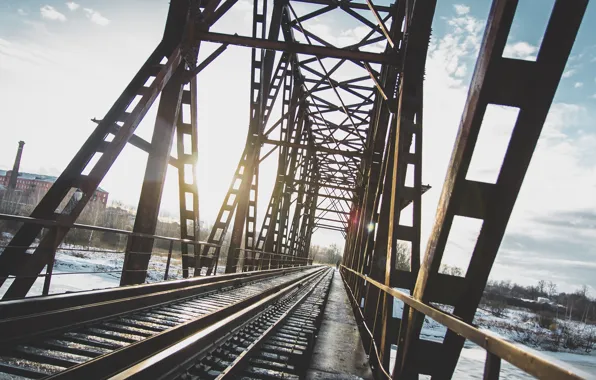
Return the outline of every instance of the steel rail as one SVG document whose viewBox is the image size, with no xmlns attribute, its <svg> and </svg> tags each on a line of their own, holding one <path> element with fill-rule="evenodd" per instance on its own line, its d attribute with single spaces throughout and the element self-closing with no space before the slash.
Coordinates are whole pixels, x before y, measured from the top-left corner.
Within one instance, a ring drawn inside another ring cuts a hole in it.
<svg viewBox="0 0 596 380">
<path fill-rule="evenodd" d="M 27 340 L 18 338 L 0 348 L 0 376 L 4 374 L 25 376 L 31 378 L 40 378 L 55 374 L 102 356 L 107 356 L 130 345 L 144 341 L 198 320 L 209 321 L 211 313 L 218 317 L 225 316 L 226 309 L 250 300 L 284 286 L 317 271 L 318 267 L 305 273 L 294 272 L 287 276 L 279 276 L 269 279 L 252 282 L 241 287 L 226 287 L 224 291 L 216 290 L 181 299 L 180 298 L 112 318 L 95 321 L 80 326 L 76 323 L 64 329 L 62 333 L 47 334 Z M 166 343 L 158 338 L 153 344 Z M 117 360 L 126 361 L 120 355 Z M 73 309 L 82 309 L 85 316 L 85 307 Z M 94 314 L 88 309 L 87 314 Z"/>
<path fill-rule="evenodd" d="M 188 347 L 189 339 L 195 339 L 197 335 L 203 336 L 215 329 L 222 332 L 219 328 L 223 322 L 230 321 L 237 312 L 260 310 L 266 305 L 266 300 L 277 299 L 292 289 L 299 287 L 307 280 L 321 274 L 326 268 L 316 268 L 315 270 L 295 279 L 288 281 L 248 298 L 212 313 L 200 317 L 148 338 L 73 367 L 49 377 L 46 379 L 68 379 L 105 378 L 111 376 L 115 376 L 132 365 L 150 358 L 150 363 L 160 363 L 151 357 L 157 353 L 160 358 L 166 353 L 170 353 L 181 345 Z M 145 378 L 155 378 L 155 369 L 151 369 L 151 376 L 145 371 Z M 166 355 L 171 361 L 174 355 Z M 201 344 L 205 344 L 206 340 L 201 340 Z M 212 334 L 209 339 L 214 339 Z"/>
<path fill-rule="evenodd" d="M 244 272 L 203 277 L 195 277 L 188 279 L 174 280 L 170 281 L 98 290 L 85 291 L 44 296 L 38 296 L 0 302 L 0 322 L 5 319 L 19 317 L 32 314 L 54 311 L 60 309 L 85 306 L 91 304 L 147 295 L 208 284 L 227 282 L 236 285 L 242 284 L 244 280 L 249 281 L 257 276 L 276 276 L 298 270 L 302 270 L 306 267 L 287 268 L 266 270 L 255 272 Z"/>
<path fill-rule="evenodd" d="M 171 375 L 176 371 L 192 362 L 198 356 L 210 351 L 221 343 L 223 339 L 230 337 L 231 333 L 238 330 L 255 319 L 272 304 L 291 292 L 303 286 L 312 280 L 316 281 L 315 287 L 328 274 L 328 270 L 321 269 L 310 276 L 286 287 L 275 294 L 271 295 L 224 319 L 204 330 L 181 340 L 167 349 L 115 375 L 110 379 L 144 379 L 148 377 L 155 378 L 161 378 Z M 298 303 L 302 302 L 305 298 L 301 297 Z"/>
<path fill-rule="evenodd" d="M 228 279 L 205 284 L 199 284 L 179 289 L 169 290 L 84 305 L 0 320 L 0 349 L 20 343 L 72 330 L 76 327 L 148 309 L 167 305 L 175 301 L 179 302 L 199 296 L 208 292 L 241 285 L 252 282 L 278 276 L 280 274 L 270 273 L 264 274 L 256 273 L 252 276 Z"/>
<path fill-rule="evenodd" d="M 554 380 L 569 379 L 578 380 L 582 377 L 541 357 L 535 355 L 499 338 L 481 331 L 457 318 L 422 302 L 406 294 L 393 289 L 341 264 L 341 269 L 359 277 L 363 280 L 381 290 L 385 293 L 400 300 L 412 308 L 431 318 L 461 336 L 485 349 L 488 357 L 492 354 L 491 360 L 492 364 L 484 369 L 500 364 L 500 360 L 504 360 L 533 376 L 542 379 L 550 379 Z"/>
<path fill-rule="evenodd" d="M 270 336 L 274 334 L 282 325 L 307 298 L 311 296 L 317 285 L 324 279 L 324 275 L 303 295 L 286 311 L 281 315 L 277 321 L 268 328 L 243 352 L 216 378 L 216 380 L 231 379 L 236 378 L 237 374 L 245 367 L 249 360 L 260 348 Z"/>
</svg>

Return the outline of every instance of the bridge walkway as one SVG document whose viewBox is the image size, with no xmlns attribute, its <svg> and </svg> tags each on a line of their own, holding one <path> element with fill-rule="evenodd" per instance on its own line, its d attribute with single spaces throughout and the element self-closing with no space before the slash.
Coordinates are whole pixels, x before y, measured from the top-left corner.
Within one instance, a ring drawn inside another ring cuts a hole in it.
<svg viewBox="0 0 596 380">
<path fill-rule="evenodd" d="M 360 337 L 357 324 L 345 289 L 339 271 L 335 271 L 322 322 L 314 348 L 313 355 L 306 378 L 308 380 L 331 379 L 374 379 Z"/>
</svg>

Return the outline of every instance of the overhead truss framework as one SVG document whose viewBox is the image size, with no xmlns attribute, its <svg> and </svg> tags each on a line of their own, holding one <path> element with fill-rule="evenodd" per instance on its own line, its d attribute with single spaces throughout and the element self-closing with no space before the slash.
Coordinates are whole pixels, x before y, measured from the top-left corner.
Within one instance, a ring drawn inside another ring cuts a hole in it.
<svg viewBox="0 0 596 380">
<path fill-rule="evenodd" d="M 195 171 L 198 155 L 197 75 L 231 46 L 250 47 L 249 113 L 246 143 L 209 237 L 199 250 L 192 244 L 182 244 L 183 276 L 213 275 L 223 261 L 226 273 L 308 264 L 312 233 L 321 228 L 339 232 L 346 238 L 343 266 L 386 285 L 406 289 L 419 300 L 454 306 L 453 313 L 466 323 L 472 321 L 513 206 L 586 7 L 588 0 L 557 0 L 536 62 L 505 59 L 502 55 L 518 0 L 494 0 L 440 203 L 434 229 L 423 260 L 421 253 L 421 199 L 429 187 L 422 184 L 423 100 L 424 69 L 436 0 L 398 0 L 388 5 L 375 5 L 372 0 L 339 1 L 327 0 L 252 0 L 252 28 L 249 35 L 238 35 L 236 30 L 222 32 L 217 23 L 236 6 L 237 0 L 172 0 L 161 41 L 30 216 L 58 221 L 62 227 L 51 233 L 33 225 L 23 225 L 0 256 L 0 286 L 10 277 L 15 277 L 4 298 L 24 297 L 56 249 L 128 142 L 149 153 L 134 231 L 150 236 L 154 234 L 168 165 L 178 170 L 181 234 L 189 242 L 198 241 L 199 197 Z M 464 341 L 449 332 L 441 344 L 420 340 L 423 318 L 406 307 L 399 319 L 393 316 L 393 299 L 358 277 L 341 272 L 354 300 L 355 313 L 361 320 L 361 335 L 377 378 L 415 378 L 419 373 L 447 379 L 453 372 Z M 496 184 L 487 184 L 465 178 L 487 104 L 519 107 L 519 116 Z M 456 214 L 484 221 L 465 278 L 438 273 L 450 227 Z M 121 285 L 144 283 L 153 247 L 152 238 L 136 237 L 128 241 L 121 279 Z M 260 162 L 277 156 L 277 174 L 265 216 L 257 218 Z M 147 142 L 133 133 L 158 96 L 160 97 L 152 140 Z M 358 33 L 349 37 L 320 32 L 322 24 L 334 25 L 337 19 Z M 409 271 L 395 268 L 398 241 L 409 246 Z M 389 370 L 391 346 L 397 344 L 397 358 L 393 373 Z M 431 365 L 426 359 L 441 359 Z M 170 155 L 175 143 L 177 155 Z"/>
<path fill-rule="evenodd" d="M 421 146 L 422 128 L 422 85 L 427 46 L 435 4 L 434 0 L 405 2 L 406 23 L 404 29 L 407 35 L 402 44 L 401 57 L 395 119 L 389 126 L 389 142 L 384 147 L 384 157 L 377 166 L 368 166 L 376 174 L 369 176 L 369 186 L 358 188 L 348 230 L 342 272 L 359 324 L 362 339 L 376 378 L 418 379 L 420 374 L 446 380 L 453 376 L 465 339 L 449 330 L 442 342 L 425 340 L 421 335 L 425 315 L 406 306 L 398 314 L 392 311 L 394 299 L 369 282 L 367 277 L 387 286 L 409 292 L 415 299 L 434 306 L 446 306 L 457 320 L 471 324 L 485 287 L 507 224 L 586 8 L 587 0 L 556 0 L 535 62 L 502 57 L 517 7 L 518 0 L 493 0 L 479 55 L 439 203 L 435 222 L 423 259 L 420 254 L 420 162 L 418 153 Z M 488 104 L 516 107 L 520 111 L 495 183 L 486 183 L 471 179 L 468 170 Z M 439 273 L 454 216 L 482 220 L 482 226 L 465 273 L 463 277 Z M 397 269 L 397 243 L 409 245 L 409 270 Z M 390 365 L 391 345 L 397 346 L 395 366 Z M 409 175 L 413 176 L 413 187 L 403 180 Z M 403 208 L 404 202 L 413 201 L 412 207 Z M 406 213 L 412 212 L 411 218 L 403 219 Z"/>
<path fill-rule="evenodd" d="M 233 44 L 251 48 L 248 132 L 245 146 L 207 243 L 195 250 L 196 244 L 182 244 L 183 276 L 217 273 L 217 262 L 226 255 L 226 272 L 307 264 L 311 237 L 317 229 L 329 229 L 346 235 L 353 216 L 358 190 L 373 182 L 386 139 L 398 92 L 398 69 L 402 63 L 401 47 L 405 14 L 403 5 L 380 6 L 370 2 L 336 2 L 324 0 L 253 0 L 252 30 L 249 35 L 238 35 L 234 29 L 223 34 L 217 24 L 236 4 L 237 0 L 173 0 L 170 7 L 162 40 L 105 116 L 97 121 L 98 126 L 33 212 L 33 217 L 60 221 L 61 231 L 51 234 L 33 225 L 22 226 L 0 258 L 0 283 L 14 277 L 4 298 L 24 297 L 51 258 L 52 253 L 81 213 L 106 174 L 127 143 L 146 151 L 148 159 L 133 232 L 150 235 L 155 233 L 168 164 L 178 171 L 182 238 L 197 242 L 199 225 L 198 192 L 195 170 L 198 157 L 197 75 Z M 144 283 L 154 239 L 136 236 L 128 241 L 121 280 L 122 285 Z M 277 176 L 266 214 L 257 219 L 259 164 L 268 157 L 278 157 Z M 349 39 L 317 33 L 317 25 L 337 18 L 360 32 Z M 157 116 L 151 141 L 142 140 L 134 131 L 159 95 Z M 210 54 L 200 54 L 205 48 Z"/>
</svg>

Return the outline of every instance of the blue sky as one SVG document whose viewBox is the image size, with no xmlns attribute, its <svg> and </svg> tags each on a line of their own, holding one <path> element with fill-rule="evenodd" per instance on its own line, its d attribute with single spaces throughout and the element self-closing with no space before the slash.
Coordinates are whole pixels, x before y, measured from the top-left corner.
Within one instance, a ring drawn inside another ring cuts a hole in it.
<svg viewBox="0 0 596 380">
<path fill-rule="evenodd" d="M 0 126 L 0 169 L 11 168 L 18 140 L 26 140 L 22 170 L 58 175 L 95 126 L 89 119 L 102 117 L 161 38 L 169 1 L 153 1 L 33 1 L 5 0 L 0 5 Z M 596 9 L 590 4 L 510 222 L 492 274 L 495 279 L 508 279 L 527 284 L 543 279 L 556 281 L 562 290 L 573 290 L 586 282 L 596 295 L 596 204 L 596 131 L 594 127 L 596 100 L 596 45 L 594 41 Z M 426 71 L 423 182 L 433 186 L 423 200 L 423 250 L 434 221 L 434 215 L 491 1 L 439 1 L 435 17 Z M 241 152 L 248 122 L 249 48 L 229 48 L 216 62 L 201 73 L 199 79 L 199 179 L 201 219 L 208 223 L 214 219 Z M 497 172 L 516 114 L 515 110 L 491 106 L 485 118 L 485 124 L 468 177 L 489 181 Z M 505 55 L 521 59 L 534 59 L 554 0 L 521 0 Z M 141 185 L 146 155 L 133 147 L 127 147 L 101 185 L 109 191 L 112 198 L 135 206 Z M 479 226 L 474 220 L 455 220 L 444 262 L 465 267 Z M 326 18 L 309 24 L 309 28 L 338 45 L 347 44 L 363 32 L 358 26 L 341 18 Z M 217 31 L 234 31 L 247 36 L 250 32 L 250 1 L 240 0 L 216 26 Z M 261 217 L 271 192 L 275 168 L 275 162 L 266 161 L 261 171 L 259 197 Z M 177 211 L 176 174 L 171 170 L 164 194 L 163 209 L 175 215 Z M 153 109 L 138 129 L 139 136 L 150 139 L 155 113 Z M 314 239 L 317 243 L 341 242 L 340 234 L 319 232 Z M 204 45 L 203 56 L 216 47 Z M 295 5 L 298 12 L 308 7 Z"/>
</svg>

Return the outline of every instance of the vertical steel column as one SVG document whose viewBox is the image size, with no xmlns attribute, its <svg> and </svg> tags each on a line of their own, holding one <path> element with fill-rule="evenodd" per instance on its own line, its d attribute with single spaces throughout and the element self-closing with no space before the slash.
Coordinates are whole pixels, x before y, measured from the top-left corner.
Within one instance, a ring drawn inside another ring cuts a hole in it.
<svg viewBox="0 0 596 380">
<path fill-rule="evenodd" d="M 587 5 L 587 0 L 557 0 L 535 62 L 512 59 L 502 57 L 517 5 L 517 0 L 495 0 L 492 6 L 467 100 L 443 189 L 436 220 L 428 245 L 424 263 L 420 270 L 415 286 L 414 297 L 425 302 L 429 301 L 429 289 L 439 284 L 438 272 L 452 223 L 456 215 L 483 220 L 483 222 L 462 287 L 455 298 L 453 314 L 464 322 L 471 323 L 485 286 L 515 202 L 557 88 Z M 422 373 L 441 378 L 451 378 L 465 340 L 448 331 L 443 344 L 423 345 L 419 337 L 423 321 L 422 315 L 410 310 L 403 348 L 396 364 L 394 378 L 407 377 Z M 488 103 L 519 108 L 519 114 L 496 183 L 477 182 L 466 178 Z M 439 359 L 428 368 L 419 365 L 421 355 Z"/>
<path fill-rule="evenodd" d="M 406 1 L 404 10 L 405 22 L 404 33 L 407 37 L 402 45 L 403 61 L 398 96 L 396 137 L 393 170 L 392 200 L 390 205 L 389 220 L 390 226 L 387 249 L 391 250 L 385 270 L 384 283 L 390 287 L 398 278 L 403 275 L 406 288 L 413 292 L 413 279 L 417 274 L 420 266 L 421 198 L 423 191 L 421 180 L 422 167 L 423 109 L 423 90 L 424 70 L 436 0 L 428 0 L 423 2 Z M 399 329 L 406 326 L 402 319 L 393 318 L 393 297 L 383 294 L 383 300 L 380 347 L 384 369 L 389 367 L 389 354 L 392 343 L 398 344 L 397 337 Z M 397 240 L 410 242 L 410 272 L 398 271 L 395 262 L 396 256 L 394 252 L 397 248 Z M 411 203 L 412 227 L 400 223 L 401 215 L 406 205 Z M 406 182 L 406 176 L 409 171 L 413 171 L 413 183 L 410 187 Z M 410 309 L 404 304 L 404 315 Z"/>
<path fill-rule="evenodd" d="M 261 51 L 261 60 L 256 60 L 256 49 L 253 48 L 250 97 L 251 106 L 249 132 L 246 145 L 232 183 L 221 208 L 208 240 L 209 243 L 221 244 L 224 238 L 235 210 L 236 211 L 226 265 L 226 273 L 235 272 L 238 268 L 239 254 L 243 244 L 248 249 L 252 249 L 256 241 L 255 230 L 257 189 L 258 180 L 256 176 L 260 153 L 260 137 L 263 132 L 263 117 L 266 107 L 275 56 L 275 51 Z M 253 38 L 259 35 L 265 39 L 265 25 L 266 1 L 261 4 L 255 0 L 253 11 Z M 276 3 L 273 10 L 271 26 L 269 32 L 269 40 L 278 40 L 281 18 L 281 3 Z M 201 259 L 208 256 L 218 257 L 220 249 L 214 249 L 206 247 L 203 251 Z M 247 227 L 249 232 L 244 234 Z M 248 217 L 248 224 L 244 226 Z"/>
<path fill-rule="evenodd" d="M 190 123 L 184 123 L 184 113 L 188 112 L 182 107 L 180 111 L 177 127 L 177 147 L 179 168 L 178 174 L 180 209 L 180 226 L 182 239 L 198 241 L 200 229 L 199 208 L 199 198 L 197 178 L 196 174 L 198 157 L 198 118 L 197 79 L 194 75 L 189 84 L 189 90 L 183 91 L 182 105 L 188 105 L 190 109 Z M 202 275 L 198 257 L 201 253 L 199 247 L 191 243 L 181 243 L 183 277 L 188 277 L 188 270 L 194 258 L 194 276 Z"/>
<path fill-rule="evenodd" d="M 70 226 L 80 214 L 93 195 L 99 184 L 134 132 L 136 128 L 154 101 L 177 69 L 182 59 L 180 48 L 162 42 L 149 58 L 76 155 L 33 211 L 31 217 L 42 219 L 53 219 Z M 48 254 L 55 246 L 55 241 L 62 241 L 69 228 L 61 229 L 56 239 L 47 235 L 43 237 L 32 255 L 26 254 L 26 250 L 34 241 L 41 231 L 41 226 L 26 223 L 15 235 L 9 245 L 19 248 L 5 249 L 0 258 L 0 284 L 4 283 L 8 275 L 13 274 L 17 277 L 3 297 L 5 299 L 24 297 L 49 259 Z M 58 210 L 60 206 L 72 192 L 73 188 L 83 195 L 80 199 L 70 197 L 73 207 L 66 210 Z M 177 3 L 171 7 L 168 21 L 182 15 L 186 18 L 186 9 Z M 138 96 L 139 101 L 129 113 L 127 109 Z M 165 66 L 158 66 L 164 56 L 169 58 Z M 154 79 L 149 87 L 143 87 L 152 76 Z M 87 167 L 94 157 L 99 157 L 97 162 Z M 114 134 L 113 139 L 107 140 L 108 134 Z"/>
<path fill-rule="evenodd" d="M 181 106 L 182 93 L 184 82 L 184 63 L 181 63 L 176 72 L 163 91 L 160 101 L 151 142 L 152 149 L 148 157 L 144 179 L 134 224 L 133 232 L 151 235 L 155 233 L 161 200 L 174 134 L 174 130 Z M 120 282 L 120 286 L 144 283 L 154 243 L 153 239 L 136 236 L 132 236 L 128 239 Z"/>
<path fill-rule="evenodd" d="M 391 191 L 393 171 L 393 157 L 395 149 L 395 133 L 396 127 L 393 125 L 389 134 L 389 139 L 383 162 L 383 172 L 382 181 L 379 181 L 378 188 L 378 192 L 381 197 L 375 204 L 374 212 L 380 204 L 380 212 L 377 218 L 376 233 L 376 237 L 370 245 L 373 249 L 369 259 L 370 261 L 368 276 L 377 281 L 382 281 L 387 263 L 387 247 L 389 224 L 389 213 L 390 209 L 388 205 L 391 199 Z M 380 294 L 378 288 L 368 285 L 366 287 L 364 309 L 363 313 L 366 325 L 371 326 L 375 326 L 379 314 Z M 369 353 L 369 357 L 373 357 L 370 352 L 372 342 L 367 333 L 363 331 L 362 338 L 365 350 Z M 380 336 L 375 328 L 373 327 L 372 332 L 378 335 L 373 337 L 378 346 Z M 383 364 L 372 360 L 371 366 L 374 369 Z M 372 248 L 367 245 L 367 250 Z M 381 320 L 377 324 L 381 326 Z"/>
<path fill-rule="evenodd" d="M 285 235 L 287 231 L 287 223 L 289 215 L 290 207 L 291 190 L 293 187 L 295 172 L 294 170 L 299 149 L 285 146 L 280 146 L 279 165 L 283 169 L 282 176 L 277 179 L 281 189 L 278 200 L 280 202 L 279 211 L 273 243 L 267 250 L 271 250 L 279 254 L 283 251 L 282 247 Z M 290 112 L 290 110 L 300 110 L 296 106 L 298 102 L 301 88 L 294 80 L 294 74 L 292 68 L 291 64 L 284 78 L 284 84 L 282 102 L 282 115 L 289 114 L 282 122 L 280 133 L 280 141 L 291 142 L 293 132 L 298 130 L 296 112 Z"/>
<path fill-rule="evenodd" d="M 254 248 L 250 240 L 251 222 L 253 233 L 256 217 L 256 187 L 258 183 L 258 161 L 259 157 L 262 114 L 266 100 L 265 83 L 268 79 L 265 75 L 265 50 L 253 48 L 251 52 L 251 76 L 250 99 L 250 122 L 246 148 L 247 157 L 242 180 L 238 196 L 238 204 L 234 221 L 228 255 L 228 263 L 226 267 L 226 273 L 238 270 L 239 259 L 242 247 L 248 250 Z M 266 18 L 267 0 L 253 0 L 253 14 L 252 37 L 266 39 Z M 245 250 L 243 270 L 245 265 L 249 264 L 253 253 Z M 239 258 L 232 262 L 230 258 Z M 235 264 L 233 269 L 230 264 Z"/>
<path fill-rule="evenodd" d="M 180 218 L 181 238 L 191 240 L 198 240 L 198 189 L 196 181 L 196 163 L 198 158 L 197 121 L 196 76 L 192 78 L 187 91 L 183 89 L 188 80 L 186 69 L 194 69 L 201 41 L 196 41 L 194 34 L 198 9 L 197 1 L 189 2 L 185 22 L 181 24 L 170 23 L 165 36 L 183 45 L 184 59 L 175 78 L 176 82 L 171 81 L 162 94 L 152 140 L 152 149 L 149 155 L 143 186 L 135 220 L 133 231 L 148 234 L 154 234 L 157 226 L 160 203 L 167 170 L 167 165 L 173 142 L 174 127 L 176 127 L 177 141 L 180 206 Z M 144 283 L 153 245 L 153 239 L 134 237 L 128 240 L 120 285 Z M 188 244 L 181 243 L 183 276 L 188 277 Z M 185 104 L 191 112 L 188 116 L 190 123 L 184 123 Z M 187 195 L 191 196 L 188 203 Z"/>
<path fill-rule="evenodd" d="M 257 249 L 267 252 L 278 252 L 282 238 L 284 219 L 286 213 L 284 200 L 286 195 L 290 193 L 288 185 L 288 164 L 290 161 L 290 152 L 292 151 L 290 147 L 283 145 L 279 147 L 278 164 L 276 179 L 267 212 L 264 218 L 258 241 L 256 245 Z M 290 112 L 291 101 L 295 102 L 299 91 L 292 91 L 292 79 L 293 75 L 291 70 L 286 70 L 283 80 L 282 101 L 282 117 L 280 132 L 280 142 L 290 142 L 291 131 L 295 129 L 294 120 L 294 112 Z"/>
<path fill-rule="evenodd" d="M 302 178 L 305 187 L 304 212 L 298 217 L 301 217 L 300 230 L 297 240 L 297 247 L 291 254 L 293 257 L 304 258 L 313 231 L 315 214 L 319 188 L 318 184 L 319 180 L 319 175 L 316 155 L 313 148 L 312 137 L 309 144 L 311 148 L 307 153 L 307 160 L 305 160 L 304 171 Z M 285 255 L 284 260 L 289 259 Z"/>
</svg>

